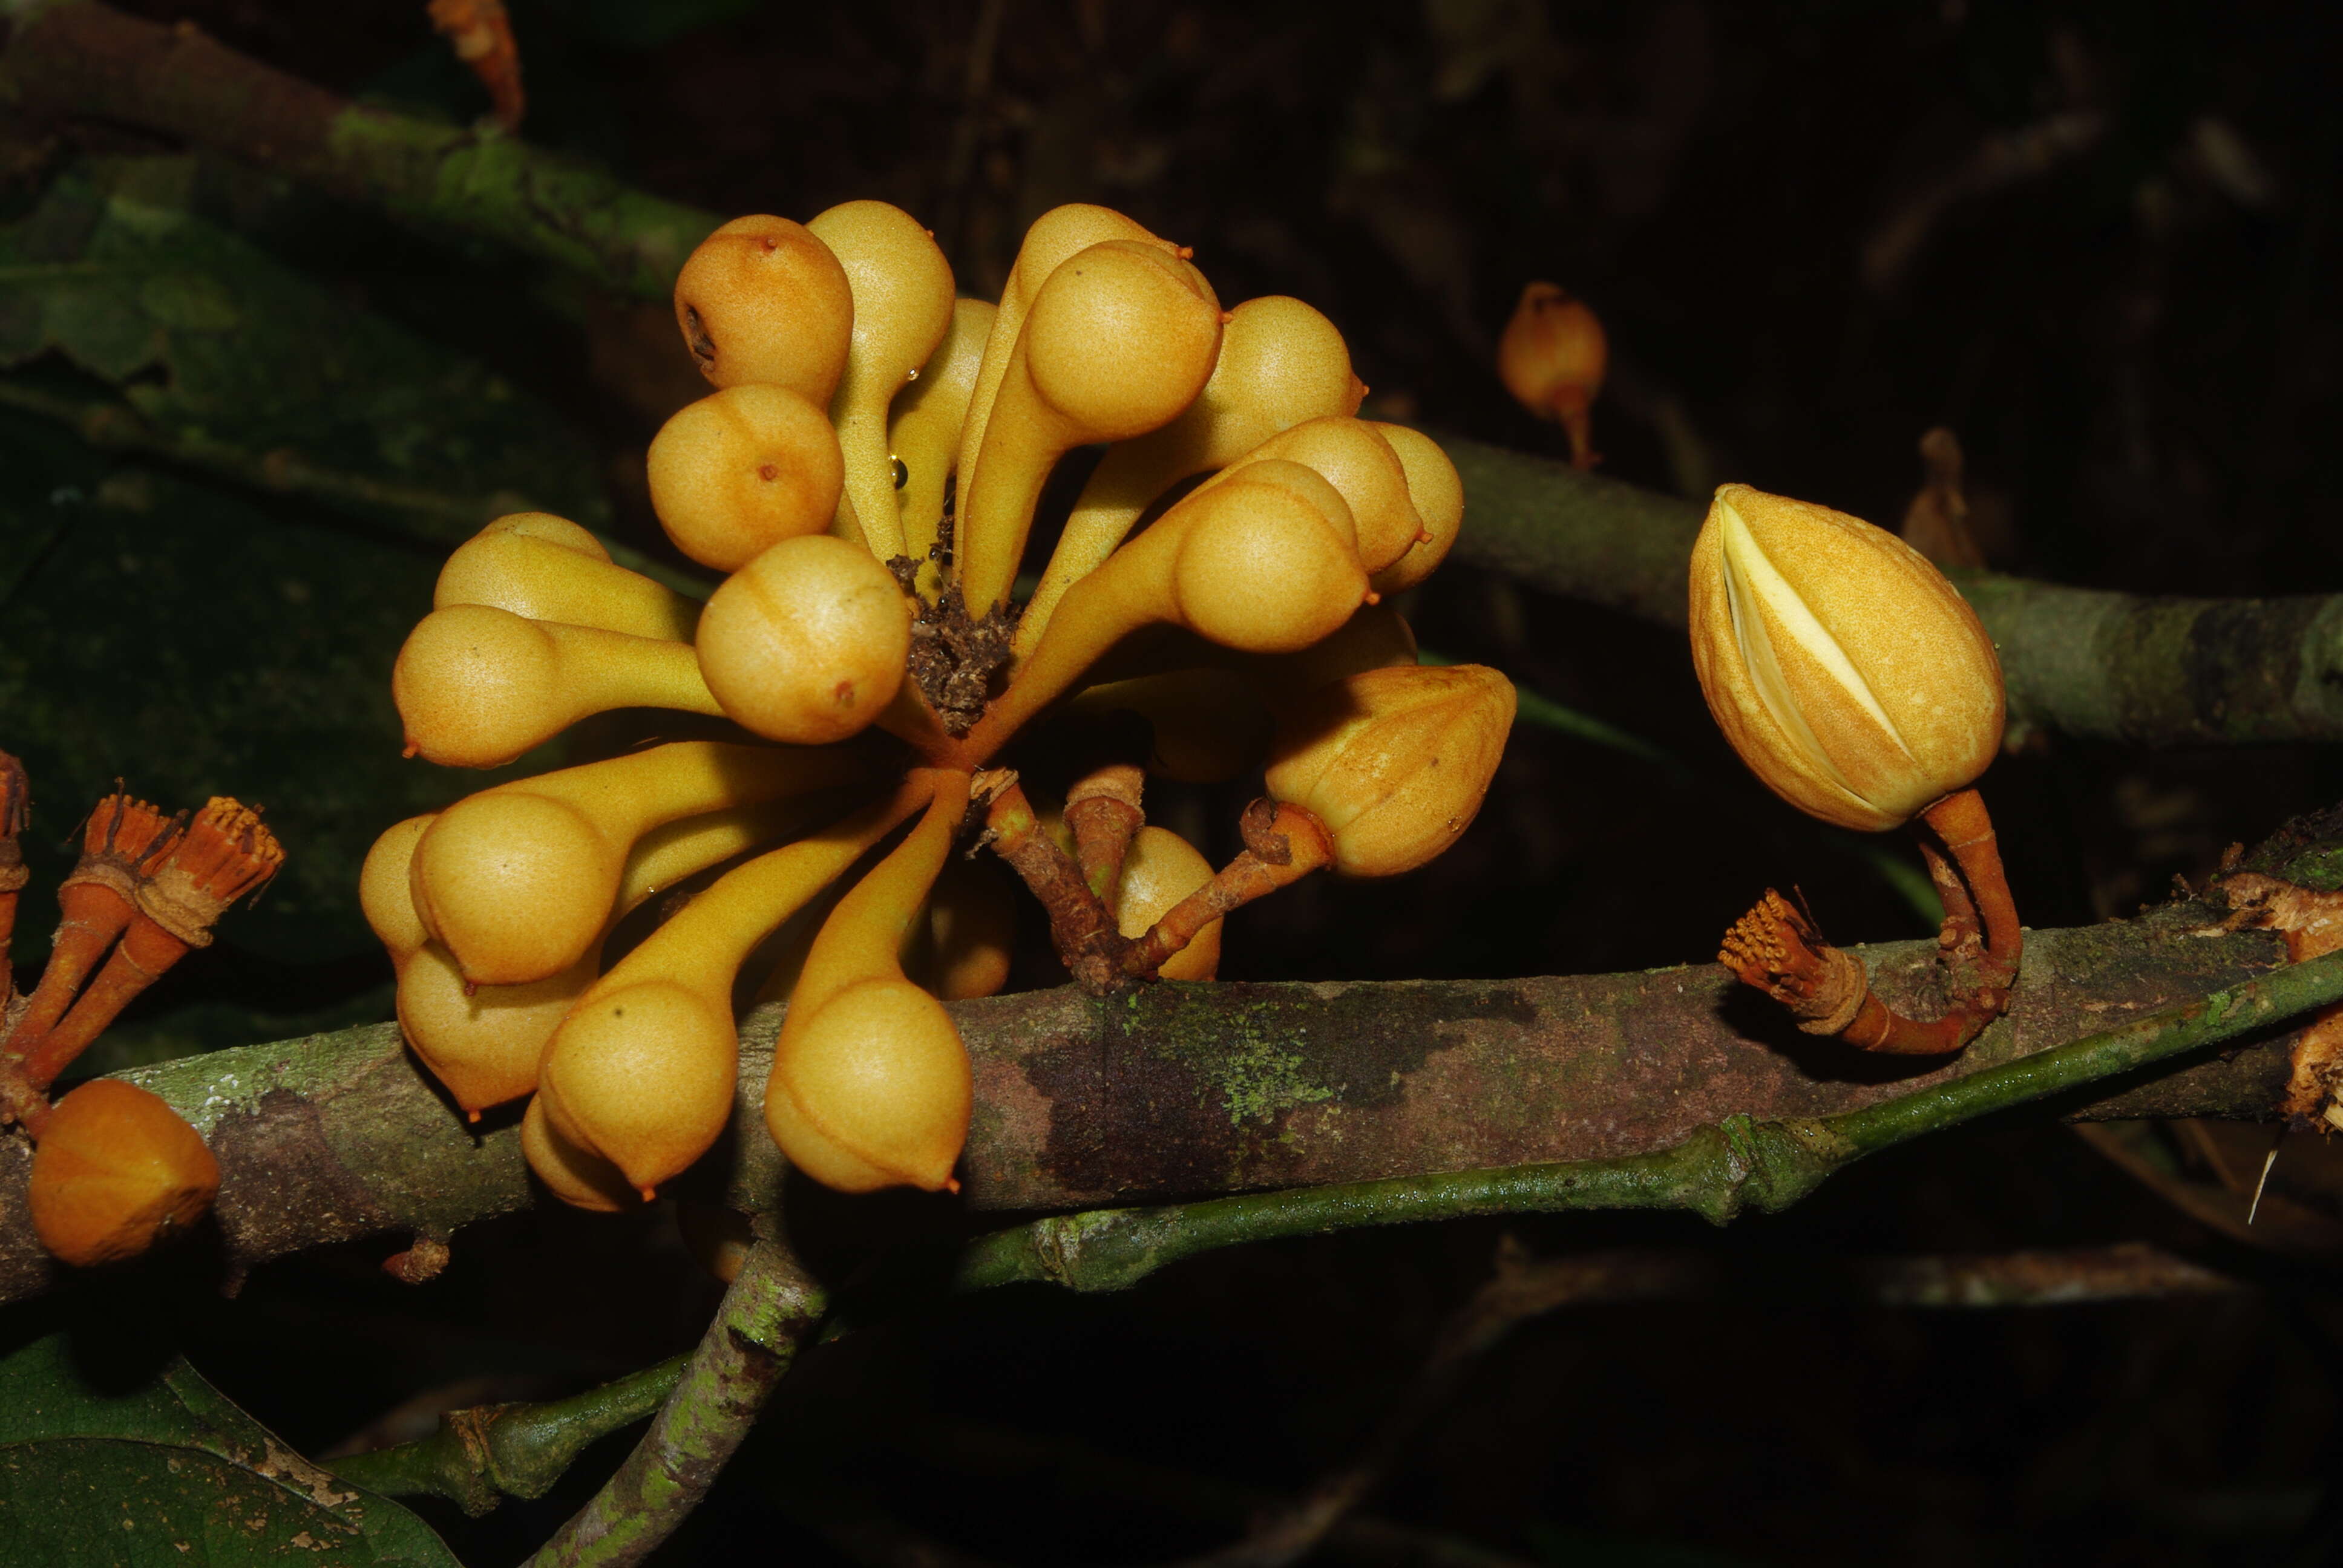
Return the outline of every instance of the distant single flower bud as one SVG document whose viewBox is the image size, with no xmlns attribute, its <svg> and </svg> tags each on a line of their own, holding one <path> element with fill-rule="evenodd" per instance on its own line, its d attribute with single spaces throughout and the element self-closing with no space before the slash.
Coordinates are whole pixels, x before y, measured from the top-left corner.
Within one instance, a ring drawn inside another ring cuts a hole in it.
<svg viewBox="0 0 2343 1568">
<path fill-rule="evenodd" d="M 1498 346 L 1498 368 L 1508 391 L 1535 417 L 1563 424 L 1571 439 L 1575 467 L 1587 468 L 1597 460 L 1590 447 L 1588 411 L 1603 383 L 1607 367 L 1607 340 L 1599 319 L 1585 303 L 1553 283 L 1539 281 L 1527 284 Z"/>
<path fill-rule="evenodd" d="M 26 1190 L 26 1202 L 35 1231 L 47 1250 L 68 1264 L 88 1267 L 141 1254 L 168 1229 L 191 1224 L 206 1211 L 220 1183 L 219 1167 L 200 1136 L 157 1095 L 119 1080 L 97 1078 L 61 1099 L 42 1130 Z"/>
<path fill-rule="evenodd" d="M 1713 716 L 1743 759 L 1777 795 L 1816 818 L 1856 830 L 1879 831 L 1899 825 L 1979 777 L 1998 749 L 2004 721 L 2004 687 L 1995 648 L 1974 611 L 1936 568 L 1896 537 L 1849 515 L 1735 484 L 1718 488 L 1691 562 L 1691 635 L 1694 666 Z"/>
<path fill-rule="evenodd" d="M 1499 671 L 1481 666 L 1402 667 L 1371 669 L 1323 688 L 1298 704 L 1284 722 L 1266 778 L 1272 796 L 1316 815 L 1332 837 L 1336 869 L 1351 876 L 1381 877 L 1414 869 L 1446 850 L 1475 817 L 1493 777 L 1515 710 L 1514 689 Z"/>
</svg>

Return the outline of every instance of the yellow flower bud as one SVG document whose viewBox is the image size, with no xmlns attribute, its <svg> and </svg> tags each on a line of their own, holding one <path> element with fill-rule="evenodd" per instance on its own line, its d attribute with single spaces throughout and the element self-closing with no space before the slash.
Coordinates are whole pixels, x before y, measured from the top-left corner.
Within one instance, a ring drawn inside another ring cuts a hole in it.
<svg viewBox="0 0 2343 1568">
<path fill-rule="evenodd" d="M 778 216 L 760 215 L 733 218 L 701 241 L 679 273 L 674 297 L 677 320 L 695 361 L 710 383 L 720 388 L 753 383 L 785 387 L 818 405 L 826 407 L 847 364 L 854 311 L 850 279 L 829 247 L 803 226 Z"/>
<path fill-rule="evenodd" d="M 822 408 L 786 387 L 749 385 L 727 389 L 689 405 L 670 417 L 655 437 L 647 454 L 647 477 L 653 510 L 676 547 L 697 562 L 730 573 L 776 542 L 828 531 L 838 511 L 845 478 L 840 441 Z"/>
<path fill-rule="evenodd" d="M 764 1105 L 769 1129 L 793 1165 L 828 1186 L 853 1193 L 907 1184 L 931 1191 L 946 1188 L 968 1131 L 972 1103 L 971 1072 L 960 1038 L 940 1002 L 906 980 L 881 976 L 850 984 L 823 1000 L 778 1051 Z"/>
<path fill-rule="evenodd" d="M 1141 937 L 1172 909 L 1212 880 L 1214 869 L 1200 851 L 1175 832 L 1152 825 L 1141 827 L 1129 845 L 1111 901 L 1121 936 L 1134 940 Z M 1214 979 L 1221 955 L 1222 921 L 1213 920 L 1158 969 L 1164 980 L 1201 981 Z"/>
<path fill-rule="evenodd" d="M 1691 568 L 1691 636 L 1695 669 L 1714 718 L 1744 760 L 1776 794 L 1810 815 L 1852 829 L 1875 831 L 1896 827 L 1977 779 L 1998 749 L 2004 720 L 2004 689 L 1996 650 L 1973 610 L 1936 568 L 1894 535 L 1849 515 L 1736 485 L 1720 487 L 1694 549 Z"/>
<path fill-rule="evenodd" d="M 144 1252 L 160 1235 L 196 1221 L 209 1207 L 220 1183 L 219 1167 L 201 1137 L 156 1094 L 121 1081 L 97 1078 L 61 1099 L 41 1131 L 25 1191 L 25 1205 L 41 1242 L 60 1260 L 81 1268 L 118 1261 Z"/>
<path fill-rule="evenodd" d="M 866 549 L 831 536 L 816 535 L 780 542 L 759 555 L 720 586 L 703 615 L 698 643 L 701 669 L 717 699 L 733 720 L 767 738 L 815 746 L 843 739 L 869 726 L 889 706 L 902 682 L 911 638 L 911 607 L 896 578 Z"/>
<path fill-rule="evenodd" d="M 1325 687 L 1299 704 L 1284 725 L 1266 778 L 1271 795 L 1316 815 L 1332 838 L 1336 869 L 1351 876 L 1381 877 L 1411 870 L 1443 853 L 1471 824 L 1493 777 L 1514 714 L 1514 689 L 1499 671 L 1480 666 L 1402 667 L 1371 669 Z"/>
</svg>

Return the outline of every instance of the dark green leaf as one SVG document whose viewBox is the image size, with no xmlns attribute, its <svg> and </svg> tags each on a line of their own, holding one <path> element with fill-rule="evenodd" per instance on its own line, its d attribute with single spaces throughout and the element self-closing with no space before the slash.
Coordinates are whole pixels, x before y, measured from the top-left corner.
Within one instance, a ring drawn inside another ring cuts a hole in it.
<svg viewBox="0 0 2343 1568">
<path fill-rule="evenodd" d="M 146 1568 L 146 1564 L 233 1565 L 294 1563 L 340 1567 L 459 1568 L 428 1526 L 396 1503 L 347 1485 L 298 1455 L 238 1410 L 179 1358 L 125 1387 L 108 1386 L 78 1359 L 70 1334 L 35 1340 L 0 1362 L 0 1563 L 9 1568 Z"/>
<path fill-rule="evenodd" d="M 176 158 L 103 160 L 55 182 L 30 214 L 0 230 L 0 370 L 61 362 L 115 388 L 166 442 L 230 448 L 254 460 L 279 453 L 380 486 L 443 495 L 454 505 L 437 518 L 417 511 L 403 520 L 437 538 L 461 538 L 496 510 L 534 506 L 593 523 L 606 511 L 589 451 L 553 414 L 483 367 L 363 308 L 187 207 L 194 165 Z"/>
</svg>

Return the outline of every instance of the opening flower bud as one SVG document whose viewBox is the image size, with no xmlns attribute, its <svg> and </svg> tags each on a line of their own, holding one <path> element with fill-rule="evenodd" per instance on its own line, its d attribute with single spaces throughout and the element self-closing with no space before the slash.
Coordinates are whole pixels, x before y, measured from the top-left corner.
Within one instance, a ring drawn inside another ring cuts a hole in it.
<svg viewBox="0 0 2343 1568">
<path fill-rule="evenodd" d="M 1785 800 L 1817 818 L 1855 830 L 1879 831 L 1897 826 L 1978 778 L 1999 749 L 2005 693 L 1996 654 L 1975 612 L 1936 568 L 1894 535 L 1845 513 L 1735 485 L 1718 488 L 1691 562 L 1691 639 L 1695 669 L 1713 717 L 1745 762 Z"/>
<path fill-rule="evenodd" d="M 911 606 L 892 573 L 860 546 L 825 534 L 784 541 L 761 553 L 719 588 L 703 615 L 697 645 L 707 681 L 726 712 L 743 727 L 771 739 L 815 746 L 845 739 L 869 726 L 887 708 L 901 685 L 910 644 Z"/>
<path fill-rule="evenodd" d="M 1281 725 L 1281 740 L 1266 773 L 1272 797 L 1301 807 L 1317 817 L 1332 838 L 1335 869 L 1351 876 L 1381 877 L 1412 870 L 1443 853 L 1473 821 L 1493 779 L 1515 711 L 1514 689 L 1501 673 L 1483 666 L 1380 668 L 1350 677 L 1303 699 Z"/>
<path fill-rule="evenodd" d="M 785 387 L 820 407 L 827 407 L 846 364 L 853 323 L 853 296 L 845 271 L 827 246 L 803 226 L 779 216 L 759 215 L 736 218 L 715 230 L 693 251 L 678 276 L 675 293 L 676 317 L 692 357 L 709 383 L 720 388 L 753 384 Z"/>
<path fill-rule="evenodd" d="M 782 540 L 828 531 L 838 510 L 845 476 L 840 440 L 821 407 L 786 387 L 745 385 L 702 398 L 672 415 L 654 438 L 646 460 L 652 507 L 671 540 L 690 558 L 724 572 L 735 571 L 762 550 Z"/>
<path fill-rule="evenodd" d="M 912 385 L 898 396 L 887 434 L 890 453 L 903 466 L 899 510 L 908 556 L 923 563 L 938 540 L 948 481 L 956 471 L 960 440 L 970 406 L 988 336 L 996 317 L 996 307 L 983 300 L 956 299 L 950 327 Z M 921 591 L 932 596 L 937 587 L 937 566 L 927 564 L 920 581 Z"/>
<path fill-rule="evenodd" d="M 97 1078 L 62 1098 L 42 1129 L 26 1190 L 26 1202 L 36 1234 L 52 1253 L 69 1264 L 85 1267 L 123 1260 L 143 1252 L 170 1229 L 191 1224 L 206 1211 L 220 1184 L 219 1167 L 200 1136 L 157 1095 L 119 1080 Z"/>
</svg>

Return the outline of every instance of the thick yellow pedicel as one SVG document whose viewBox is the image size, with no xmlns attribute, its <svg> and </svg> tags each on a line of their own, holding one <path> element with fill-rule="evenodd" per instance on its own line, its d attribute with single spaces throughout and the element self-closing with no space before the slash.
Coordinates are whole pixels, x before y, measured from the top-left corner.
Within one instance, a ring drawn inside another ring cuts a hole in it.
<svg viewBox="0 0 2343 1568">
<path fill-rule="evenodd" d="M 968 1128 L 972 1084 L 965 1050 L 941 1004 L 905 979 L 899 955 L 943 866 L 967 801 L 967 774 L 928 775 L 937 791 L 918 828 L 841 900 L 812 943 L 784 1020 L 764 1099 L 767 1127 L 793 1165 L 829 1185 L 855 1192 L 903 1183 L 932 1190 L 946 1187 Z"/>
<path fill-rule="evenodd" d="M 533 619 L 569 624 L 671 641 L 689 641 L 698 621 L 701 603 L 610 561 L 598 548 L 591 554 L 538 528 L 511 528 L 501 518 L 456 550 L 443 567 L 435 588 L 434 608 L 467 604 L 489 606 Z"/>
<path fill-rule="evenodd" d="M 416 912 L 476 984 L 518 984 L 547 979 L 585 957 L 614 913 L 630 849 L 655 828 L 700 814 L 779 799 L 840 784 L 861 776 L 864 759 L 850 752 L 687 741 L 497 787 L 450 806 L 422 835 L 413 854 L 411 885 Z"/>
<path fill-rule="evenodd" d="M 1280 432 L 1322 417 L 1354 414 L 1361 391 L 1341 334 L 1322 314 L 1300 300 L 1280 296 L 1246 300 L 1230 312 L 1212 376 L 1191 407 L 1163 428 L 1111 448 L 1077 500 L 1032 598 L 1021 613 L 1013 647 L 1019 658 L 1031 652 L 1067 587 L 1105 561 L 1149 506 L 1182 478 L 1227 467 Z"/>
<path fill-rule="evenodd" d="M 853 327 L 847 368 L 830 403 L 830 415 L 844 457 L 846 484 L 868 548 L 880 561 L 905 553 L 887 437 L 890 405 L 919 373 L 952 324 L 954 294 L 950 267 L 930 233 L 908 213 L 883 201 L 858 200 L 833 206 L 812 219 L 807 227 L 829 246 L 846 271 L 853 298 Z"/>
<path fill-rule="evenodd" d="M 420 622 L 403 646 L 393 671 L 393 696 L 404 723 L 408 752 L 441 765 L 479 768 L 500 767 L 592 714 L 629 707 L 664 708 L 716 716 L 722 710 L 707 689 L 690 644 L 535 619 L 478 604 L 436 609 Z"/>
<path fill-rule="evenodd" d="M 730 1000 L 740 966 L 764 939 L 817 895 L 922 801 L 918 791 L 907 789 L 812 836 L 751 859 L 704 890 L 578 998 L 543 1050 L 539 1094 L 554 1129 L 575 1147 L 615 1164 L 636 1188 L 653 1188 L 685 1169 L 720 1135 L 730 1112 L 739 1048 Z"/>
<path fill-rule="evenodd" d="M 955 302 L 951 325 L 912 385 L 896 398 L 887 436 L 890 452 L 902 467 L 898 499 L 905 553 L 921 565 L 917 585 L 923 597 L 933 599 L 940 585 L 940 565 L 930 557 L 938 541 L 948 483 L 957 472 L 960 439 L 975 390 L 987 337 L 996 317 L 997 307 L 981 300 L 960 299 Z"/>
</svg>

